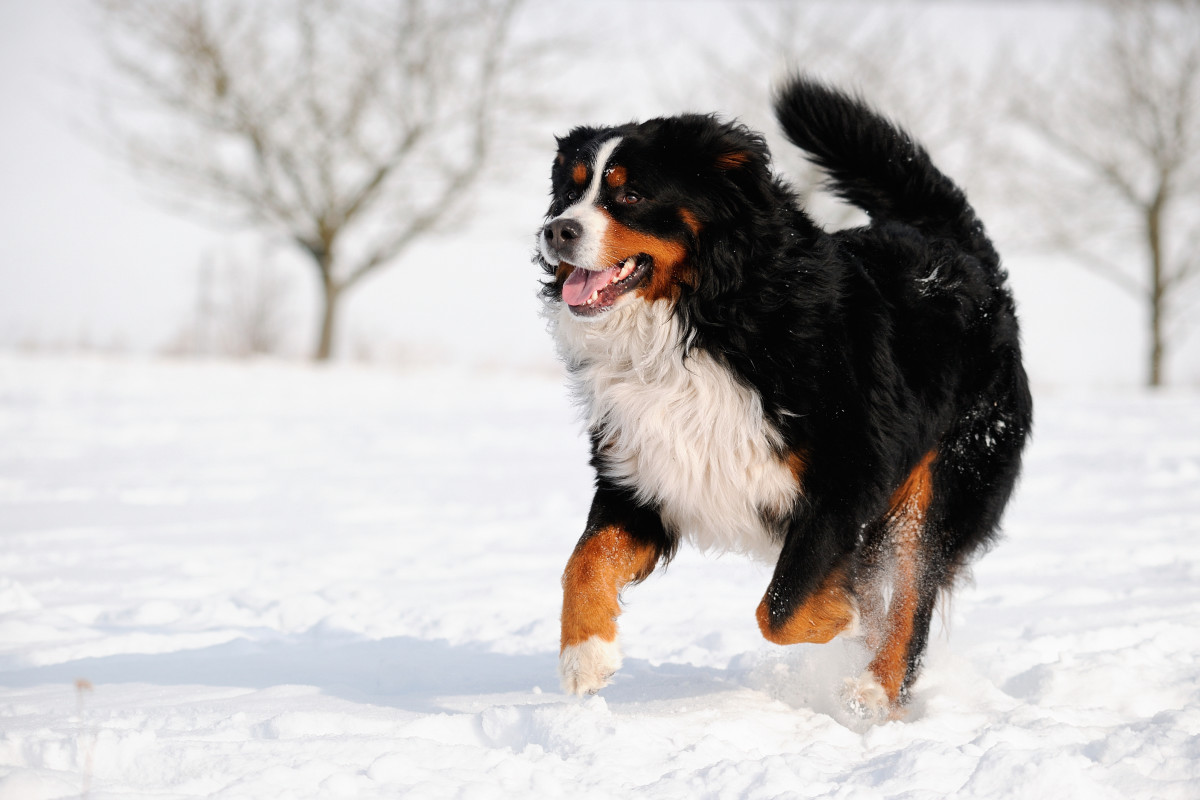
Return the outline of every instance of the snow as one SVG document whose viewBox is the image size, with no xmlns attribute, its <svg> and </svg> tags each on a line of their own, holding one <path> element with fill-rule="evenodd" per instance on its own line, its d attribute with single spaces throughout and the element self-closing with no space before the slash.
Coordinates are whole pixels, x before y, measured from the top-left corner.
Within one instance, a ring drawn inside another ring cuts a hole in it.
<svg viewBox="0 0 1200 800">
<path fill-rule="evenodd" d="M 1192 393 L 1039 395 L 1036 434 L 1003 540 L 945 610 L 907 719 L 864 729 L 853 725 L 835 697 L 866 659 L 851 643 L 780 648 L 760 640 L 753 615 L 770 569 L 737 556 L 707 557 L 686 549 L 670 568 L 625 593 L 622 672 L 597 697 L 568 699 L 556 685 L 559 574 L 582 526 L 591 492 L 585 443 L 559 374 L 440 367 L 403 372 L 344 365 L 321 368 L 268 362 L 237 364 L 0 355 L 0 798 L 631 797 L 1196 798 L 1200 789 L 1200 404 Z"/>
</svg>

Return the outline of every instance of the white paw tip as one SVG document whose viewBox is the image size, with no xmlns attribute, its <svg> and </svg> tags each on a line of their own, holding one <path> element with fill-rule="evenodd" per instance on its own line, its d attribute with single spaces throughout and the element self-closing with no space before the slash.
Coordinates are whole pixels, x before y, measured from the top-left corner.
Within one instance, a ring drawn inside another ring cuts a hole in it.
<svg viewBox="0 0 1200 800">
<path fill-rule="evenodd" d="M 879 723 L 888 720 L 891 715 L 891 707 L 886 691 L 875 676 L 869 670 L 856 678 L 846 678 L 842 690 L 842 700 L 847 710 L 857 719 L 871 723 Z"/>
<path fill-rule="evenodd" d="M 559 673 L 563 689 L 568 693 L 577 695 L 594 694 L 609 683 L 612 676 L 620 668 L 622 660 L 618 644 L 615 640 L 609 641 L 593 636 L 579 644 L 566 646 L 561 650 L 559 662 Z"/>
</svg>

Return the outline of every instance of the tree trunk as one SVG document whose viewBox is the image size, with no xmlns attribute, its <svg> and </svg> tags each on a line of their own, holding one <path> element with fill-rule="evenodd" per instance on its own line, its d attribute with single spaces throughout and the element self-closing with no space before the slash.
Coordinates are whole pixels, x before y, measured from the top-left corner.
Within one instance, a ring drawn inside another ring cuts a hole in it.
<svg viewBox="0 0 1200 800">
<path fill-rule="evenodd" d="M 1150 251 L 1151 275 L 1149 304 L 1150 318 L 1150 345 L 1148 387 L 1160 387 L 1163 382 L 1163 367 L 1165 348 L 1163 333 L 1164 324 L 1166 287 L 1164 282 L 1161 221 L 1164 206 L 1167 199 L 1167 189 L 1165 179 L 1160 185 L 1155 197 L 1147 209 L 1146 221 L 1147 225 L 1147 243 Z"/>
<path fill-rule="evenodd" d="M 341 287 L 332 282 L 328 277 L 324 277 L 322 284 L 322 298 L 323 304 L 321 322 L 317 346 L 313 356 L 314 361 L 328 361 L 331 357 L 332 353 L 337 305 L 340 295 Z"/>
<path fill-rule="evenodd" d="M 1151 344 L 1148 383 L 1149 387 L 1160 387 L 1163 381 L 1162 370 L 1162 365 L 1164 353 L 1164 344 L 1162 334 L 1162 311 L 1160 298 L 1152 299 L 1151 317 Z"/>
</svg>

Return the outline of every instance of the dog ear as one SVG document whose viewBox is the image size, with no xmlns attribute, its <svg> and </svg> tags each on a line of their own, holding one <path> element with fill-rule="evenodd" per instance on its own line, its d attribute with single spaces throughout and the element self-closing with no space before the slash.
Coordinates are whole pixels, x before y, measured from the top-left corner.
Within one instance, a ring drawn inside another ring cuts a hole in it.
<svg viewBox="0 0 1200 800">
<path fill-rule="evenodd" d="M 759 177 L 765 172 L 769 171 L 770 153 L 763 137 L 739 123 L 724 122 L 718 118 L 710 118 L 713 124 L 709 145 L 713 167 L 719 171 L 732 174 L 747 171 Z"/>
<path fill-rule="evenodd" d="M 742 125 L 709 118 L 704 145 L 704 160 L 709 166 L 705 206 L 700 213 L 704 223 L 697 235 L 697 246 L 694 254 L 695 294 L 699 300 L 714 299 L 741 286 L 764 244 L 764 240 L 773 238 L 764 229 L 776 216 L 778 203 L 770 168 L 770 153 L 763 138 Z"/>
<path fill-rule="evenodd" d="M 730 150 L 717 155 L 715 165 L 717 169 L 725 171 L 738 169 L 746 165 L 752 158 L 751 154 L 743 150 Z"/>
</svg>

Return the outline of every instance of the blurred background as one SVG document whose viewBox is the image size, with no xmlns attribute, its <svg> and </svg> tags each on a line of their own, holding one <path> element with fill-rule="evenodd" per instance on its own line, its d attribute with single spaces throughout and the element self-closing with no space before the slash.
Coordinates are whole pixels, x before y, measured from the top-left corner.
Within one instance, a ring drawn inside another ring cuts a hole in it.
<svg viewBox="0 0 1200 800">
<path fill-rule="evenodd" d="M 776 135 L 769 108 L 771 86 L 790 70 L 803 69 L 858 91 L 921 138 L 943 170 L 965 186 L 1004 255 L 1022 316 L 1029 373 L 1040 389 L 1200 386 L 1200 337 L 1194 334 L 1200 272 L 1200 2 L 805 2 L 469 0 L 463 2 L 45 0 L 0 6 L 0 348 L 24 352 L 94 352 L 207 358 L 266 357 L 547 371 L 558 369 L 539 314 L 538 269 L 529 260 L 545 208 L 555 136 L 583 123 L 614 123 L 685 111 L 715 111 L 768 133 L 778 169 L 794 181 L 815 216 L 832 228 L 862 221 L 820 192 L 820 177 Z"/>
</svg>

